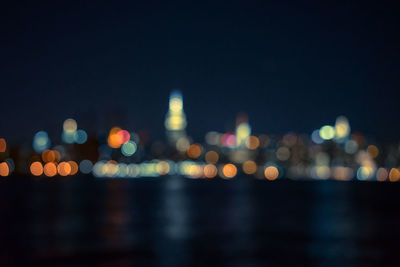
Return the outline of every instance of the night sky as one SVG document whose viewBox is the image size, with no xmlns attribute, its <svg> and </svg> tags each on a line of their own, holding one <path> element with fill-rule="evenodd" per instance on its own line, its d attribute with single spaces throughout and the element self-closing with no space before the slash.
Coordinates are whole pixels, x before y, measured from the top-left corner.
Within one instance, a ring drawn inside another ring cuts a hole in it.
<svg viewBox="0 0 400 267">
<path fill-rule="evenodd" d="M 290 131 L 310 133 L 324 124 L 332 124 L 338 115 L 348 116 L 352 128 L 384 141 L 399 139 L 399 96 L 400 24 L 399 7 L 392 4 L 345 1 L 322 1 L 295 3 L 257 1 L 233 1 L 229 5 L 202 1 L 196 4 L 185 1 L 172 3 L 141 2 L 102 4 L 86 2 L 75 4 L 59 2 L 40 4 L 35 1 L 23 3 L 2 4 L 0 11 L 0 136 L 15 141 L 30 139 L 37 130 L 46 130 L 52 135 L 60 135 L 63 120 L 70 117 L 77 119 L 79 127 L 90 131 L 107 128 L 114 124 L 133 130 L 146 129 L 156 138 L 163 138 L 163 123 L 168 104 L 168 95 L 171 89 L 180 88 L 183 93 L 185 110 L 188 120 L 188 133 L 201 141 L 205 132 L 212 130 L 232 130 L 238 111 L 247 112 L 254 132 L 278 134 Z"/>
</svg>

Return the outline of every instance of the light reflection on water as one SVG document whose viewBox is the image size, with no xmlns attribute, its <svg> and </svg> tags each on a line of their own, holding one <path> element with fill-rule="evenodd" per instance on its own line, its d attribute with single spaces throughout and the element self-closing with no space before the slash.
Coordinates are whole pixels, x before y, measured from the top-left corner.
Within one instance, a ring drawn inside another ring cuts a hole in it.
<svg viewBox="0 0 400 267">
<path fill-rule="evenodd" d="M 231 181 L 217 180 L 190 180 L 179 177 L 167 177 L 163 179 L 139 180 L 93 180 L 89 178 L 39 181 L 22 180 L 16 181 L 3 181 L 0 187 L 0 252 L 0 263 L 21 263 L 57 264 L 66 263 L 117 264 L 122 266 L 132 264 L 151 264 L 157 266 L 186 266 L 190 263 L 241 266 L 259 266 L 267 263 L 272 264 L 327 266 L 337 265 L 344 266 L 375 266 L 396 261 L 395 252 L 400 240 L 399 231 L 392 230 L 400 223 L 395 207 L 397 191 L 394 184 L 369 184 L 330 182 L 257 181 L 244 179 Z"/>
</svg>

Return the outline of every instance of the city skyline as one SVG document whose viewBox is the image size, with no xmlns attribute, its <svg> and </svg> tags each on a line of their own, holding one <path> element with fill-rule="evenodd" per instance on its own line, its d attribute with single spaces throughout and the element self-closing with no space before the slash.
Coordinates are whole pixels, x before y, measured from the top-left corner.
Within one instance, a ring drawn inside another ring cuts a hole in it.
<svg viewBox="0 0 400 267">
<path fill-rule="evenodd" d="M 398 143 L 390 145 L 380 144 L 359 133 L 353 133 L 348 119 L 344 116 L 337 117 L 334 124 L 324 124 L 307 136 L 290 132 L 282 136 L 253 133 L 247 113 L 239 113 L 236 118 L 235 130 L 229 132 L 208 131 L 204 136 L 204 140 L 196 140 L 186 130 L 188 120 L 185 114 L 183 97 L 180 91 L 172 89 L 168 101 L 168 107 L 165 117 L 165 142 L 150 139 L 147 134 L 140 131 L 114 125 L 106 135 L 100 131 L 89 135 L 74 118 L 65 119 L 62 126 L 61 143 L 51 138 L 46 131 L 38 131 L 33 137 L 32 146 L 15 147 L 7 145 L 7 139 L 0 138 L 0 176 L 8 176 L 15 172 L 26 175 L 54 177 L 80 174 L 92 174 L 96 177 L 136 178 L 143 177 L 157 177 L 167 175 L 180 175 L 190 178 L 213 178 L 217 176 L 228 180 L 241 174 L 261 179 L 275 180 L 279 178 L 290 179 L 333 179 L 345 181 L 356 179 L 362 181 L 367 180 L 396 182 L 400 180 L 400 170 L 398 166 L 400 157 L 400 147 Z"/>
</svg>

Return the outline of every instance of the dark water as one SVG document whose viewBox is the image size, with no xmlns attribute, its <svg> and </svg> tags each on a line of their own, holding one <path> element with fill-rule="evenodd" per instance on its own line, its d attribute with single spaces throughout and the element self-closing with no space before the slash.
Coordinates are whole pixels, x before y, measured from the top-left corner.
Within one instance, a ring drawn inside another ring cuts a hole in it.
<svg viewBox="0 0 400 267">
<path fill-rule="evenodd" d="M 169 177 L 145 180 L 98 180 L 88 177 L 36 180 L 14 177 L 0 181 L 0 263 L 9 265 L 66 266 L 72 265 L 91 266 L 140 266 L 144 265 L 161 266 L 266 266 L 400 266 L 400 218 L 399 214 L 400 194 L 400 184 L 379 183 L 307 182 L 279 181 L 273 182 L 242 179 L 233 181 L 215 180 L 191 180 L 178 177 Z"/>
</svg>

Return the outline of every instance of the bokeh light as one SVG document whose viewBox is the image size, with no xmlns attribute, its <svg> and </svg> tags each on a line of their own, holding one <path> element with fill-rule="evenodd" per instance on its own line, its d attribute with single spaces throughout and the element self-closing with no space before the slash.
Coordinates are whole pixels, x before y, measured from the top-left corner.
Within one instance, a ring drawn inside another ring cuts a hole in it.
<svg viewBox="0 0 400 267">
<path fill-rule="evenodd" d="M 78 170 L 79 172 L 79 167 L 77 163 L 74 161 L 68 161 L 68 165 L 69 164 L 71 169 L 70 174 L 70 175 L 74 175 L 77 174 Z"/>
<path fill-rule="evenodd" d="M 272 180 L 276 180 L 279 176 L 279 169 L 278 171 L 277 167 L 273 166 L 270 166 L 266 167 L 264 172 L 265 178 L 272 181 Z"/>
<path fill-rule="evenodd" d="M 86 132 L 87 131 L 85 131 L 81 129 L 77 130 L 74 134 L 74 142 L 76 142 L 78 144 L 84 144 L 87 140 L 88 136 Z"/>
<path fill-rule="evenodd" d="M 279 160 L 284 161 L 288 160 L 290 157 L 290 151 L 287 147 L 283 146 L 281 147 L 279 147 L 276 152 L 276 156 Z"/>
<path fill-rule="evenodd" d="M 170 171 L 170 166 L 168 162 L 164 161 L 159 161 L 161 162 L 157 163 L 156 167 L 156 171 L 161 175 L 165 175 L 169 173 Z"/>
<path fill-rule="evenodd" d="M 244 162 L 242 166 L 242 168 L 244 173 L 249 175 L 254 174 L 257 170 L 257 166 L 255 162 L 251 160 L 247 160 L 249 161 Z"/>
<path fill-rule="evenodd" d="M 75 141 L 75 133 L 77 132 L 65 132 L 65 130 L 62 134 L 62 138 L 63 142 L 67 143 L 68 144 L 73 144 Z"/>
<path fill-rule="evenodd" d="M 251 132 L 251 128 L 249 124 L 245 122 L 243 122 L 238 125 L 236 129 L 236 144 L 237 146 L 241 146 L 245 144 L 245 143 L 249 138 Z"/>
<path fill-rule="evenodd" d="M 376 177 L 378 181 L 386 181 L 388 177 L 388 175 L 389 175 L 387 170 L 385 169 L 387 168 L 379 168 L 377 171 Z"/>
<path fill-rule="evenodd" d="M 190 144 L 189 140 L 185 137 L 181 137 L 177 140 L 176 145 L 176 149 L 181 152 L 186 152 L 188 149 L 190 145 Z"/>
<path fill-rule="evenodd" d="M 224 166 L 222 172 L 223 172 L 224 178 L 231 178 L 235 177 L 237 173 L 237 169 L 235 165 L 231 164 L 227 164 L 225 165 Z"/>
<path fill-rule="evenodd" d="M 48 177 L 54 177 L 57 173 L 57 168 L 56 164 L 52 162 L 49 162 L 44 165 L 44 174 Z"/>
<path fill-rule="evenodd" d="M 47 163 L 48 162 L 58 162 L 60 159 L 60 153 L 56 150 L 46 150 L 42 152 L 42 158 L 43 162 Z"/>
<path fill-rule="evenodd" d="M 358 168 L 357 173 L 357 179 L 360 180 L 368 180 L 372 178 L 374 173 L 374 169 L 372 167 L 368 166 L 362 166 Z"/>
<path fill-rule="evenodd" d="M 30 170 L 31 174 L 35 176 L 39 176 L 43 174 L 43 166 L 41 162 L 37 161 L 35 162 L 33 162 L 30 166 Z"/>
<path fill-rule="evenodd" d="M 230 133 L 226 133 L 221 136 L 221 142 L 223 146 L 230 147 L 234 147 L 236 142 L 236 140 L 235 135 L 234 135 Z"/>
<path fill-rule="evenodd" d="M 219 156 L 217 152 L 210 150 L 212 151 L 208 151 L 205 155 L 205 159 L 207 163 L 211 163 L 214 164 L 218 162 L 219 158 Z"/>
<path fill-rule="evenodd" d="M 216 177 L 216 176 L 218 172 L 218 170 L 216 166 L 212 164 L 207 164 L 204 168 L 204 176 L 207 178 L 212 178 Z"/>
<path fill-rule="evenodd" d="M 350 180 L 353 176 L 353 171 L 351 168 L 347 167 L 340 166 L 338 167 L 333 168 L 333 178 L 337 180 L 344 181 Z"/>
<path fill-rule="evenodd" d="M 40 131 L 36 133 L 33 140 L 33 146 L 34 150 L 38 153 L 40 153 L 44 151 L 50 147 L 50 140 L 47 133 L 44 131 Z"/>
<path fill-rule="evenodd" d="M 206 133 L 205 139 L 207 144 L 215 146 L 219 144 L 220 142 L 220 134 L 214 131 L 213 131 Z"/>
<path fill-rule="evenodd" d="M 137 150 L 137 146 L 135 142 L 130 140 L 126 143 L 122 145 L 121 150 L 121 151 L 123 155 L 128 157 L 133 155 L 136 151 Z"/>
<path fill-rule="evenodd" d="M 93 165 L 93 164 L 90 160 L 84 159 L 86 160 L 82 160 L 79 165 L 80 172 L 82 172 L 84 174 L 88 174 L 92 171 Z"/>
<path fill-rule="evenodd" d="M 0 176 L 4 177 L 9 175 L 10 173 L 10 169 L 7 163 L 5 162 L 1 162 L 0 165 Z"/>
<path fill-rule="evenodd" d="M 65 120 L 63 124 L 63 128 L 64 132 L 69 133 L 74 133 L 77 129 L 77 123 L 74 119 L 70 118 L 70 119 Z"/>
<path fill-rule="evenodd" d="M 124 130 L 119 130 L 121 131 L 118 131 L 117 135 L 118 141 L 120 144 L 124 144 L 128 142 L 130 139 L 130 133 L 128 131 Z"/>
<path fill-rule="evenodd" d="M 318 129 L 316 130 L 314 130 L 311 135 L 311 140 L 316 144 L 321 144 L 325 141 L 321 138 L 320 134 L 320 130 Z"/>
<path fill-rule="evenodd" d="M 344 147 L 345 152 L 349 154 L 353 154 L 357 152 L 358 148 L 358 145 L 356 141 L 352 140 L 348 140 L 345 144 L 345 149 Z"/>
<path fill-rule="evenodd" d="M 202 151 L 202 149 L 201 145 L 197 144 L 194 144 L 190 145 L 187 151 L 188 158 L 189 157 L 193 159 L 197 158 L 201 155 Z"/>
<path fill-rule="evenodd" d="M 5 139 L 4 138 L 0 138 L 0 153 L 3 152 L 5 152 L 7 147 L 7 144 Z"/>
<path fill-rule="evenodd" d="M 254 150 L 258 148 L 260 144 L 259 138 L 255 136 L 250 136 L 246 141 L 246 147 L 251 150 Z"/>
<path fill-rule="evenodd" d="M 62 162 L 58 164 L 57 168 L 58 174 L 62 176 L 66 176 L 70 174 L 71 172 L 71 167 L 69 163 L 67 162 Z"/>
<path fill-rule="evenodd" d="M 347 137 L 350 133 L 350 126 L 347 118 L 343 116 L 339 116 L 336 120 L 335 127 L 335 138 L 339 140 L 340 141 Z"/>
<path fill-rule="evenodd" d="M 372 158 L 376 158 L 379 154 L 379 149 L 374 145 L 370 145 L 367 147 L 367 151 Z"/>
<path fill-rule="evenodd" d="M 335 136 L 335 131 L 334 127 L 333 127 L 329 125 L 326 125 L 320 128 L 322 129 L 319 130 L 319 134 L 322 139 L 325 140 L 330 140 L 334 138 Z"/>
<path fill-rule="evenodd" d="M 398 182 L 400 179 L 400 170 L 396 168 L 392 168 L 389 173 L 389 180 L 392 182 Z"/>
<path fill-rule="evenodd" d="M 118 134 L 120 130 L 121 132 L 121 128 L 117 127 L 113 127 L 110 131 L 107 141 L 109 146 L 112 148 L 120 148 L 122 144 L 120 136 Z"/>
</svg>

